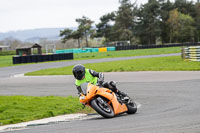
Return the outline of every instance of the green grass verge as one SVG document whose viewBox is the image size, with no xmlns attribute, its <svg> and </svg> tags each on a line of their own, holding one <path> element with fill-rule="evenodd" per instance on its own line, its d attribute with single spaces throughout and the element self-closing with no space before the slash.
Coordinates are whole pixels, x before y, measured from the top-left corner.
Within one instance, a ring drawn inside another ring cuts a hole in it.
<svg viewBox="0 0 200 133">
<path fill-rule="evenodd" d="M 12 55 L 9 55 L 5 56 L 0 56 L 0 67 L 5 67 L 14 65 L 12 63 Z"/>
<path fill-rule="evenodd" d="M 15 55 L 16 53 L 16 51 L 14 50 L 8 51 L 10 50 L 5 50 L 7 51 L 0 51 L 0 56 Z"/>
<path fill-rule="evenodd" d="M 181 52 L 181 48 L 179 47 L 173 47 L 169 48 L 160 48 L 148 49 L 134 50 L 130 50 L 114 51 L 98 53 L 86 53 L 74 54 L 74 60 L 77 60 L 92 59 L 106 58 L 121 57 L 134 56 L 151 55 L 165 54 L 174 53 L 179 53 Z M 13 66 L 12 61 L 12 56 L 0 56 L 0 67 L 2 67 Z"/>
<path fill-rule="evenodd" d="M 74 58 L 77 59 L 91 59 L 104 58 L 121 57 L 134 56 L 151 55 L 167 54 L 174 53 L 179 53 L 181 52 L 181 48 L 179 47 L 172 47 L 168 48 L 159 48 L 147 49 L 131 50 L 114 51 L 107 52 L 93 53 L 84 53 L 74 54 Z"/>
<path fill-rule="evenodd" d="M 23 96 L 0 96 L 0 127 L 1 125 L 12 124 L 22 122 L 39 119 L 49 117 L 60 115 L 67 114 L 82 112 L 91 112 L 92 110 L 88 107 L 83 110 L 81 105 L 78 99 L 78 97 L 73 97 L 71 96 L 65 97 L 51 96 L 43 97 Z"/>
<path fill-rule="evenodd" d="M 86 68 L 89 68 L 99 72 L 108 72 L 135 71 L 196 71 L 200 70 L 200 62 L 197 62 L 183 61 L 180 56 L 171 56 L 169 57 L 156 57 L 152 58 L 136 59 L 119 61 L 107 62 L 100 63 L 84 64 Z M 50 69 L 46 69 L 38 71 L 32 72 L 26 74 L 24 74 L 29 76 L 32 75 L 71 75 L 73 66 L 67 66 L 69 67 L 56 68 Z"/>
</svg>

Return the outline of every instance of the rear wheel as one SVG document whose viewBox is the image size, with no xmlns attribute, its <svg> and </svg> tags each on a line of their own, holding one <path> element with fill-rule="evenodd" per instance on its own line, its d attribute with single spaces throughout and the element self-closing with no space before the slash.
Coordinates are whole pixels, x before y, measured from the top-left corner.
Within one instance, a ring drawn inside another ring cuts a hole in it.
<svg viewBox="0 0 200 133">
<path fill-rule="evenodd" d="M 137 106 L 135 102 L 133 102 L 126 104 L 126 105 L 128 109 L 127 113 L 130 114 L 135 114 L 137 111 Z"/>
<path fill-rule="evenodd" d="M 106 118 L 112 118 L 114 116 L 114 112 L 112 107 L 109 105 L 105 99 L 101 97 L 98 97 L 96 98 L 91 101 L 91 105 L 94 110 L 102 116 Z"/>
</svg>

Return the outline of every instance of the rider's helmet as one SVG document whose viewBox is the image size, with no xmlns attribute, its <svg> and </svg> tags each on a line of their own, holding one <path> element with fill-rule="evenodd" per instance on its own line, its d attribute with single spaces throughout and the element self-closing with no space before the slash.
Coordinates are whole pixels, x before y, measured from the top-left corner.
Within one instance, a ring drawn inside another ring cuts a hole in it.
<svg viewBox="0 0 200 133">
<path fill-rule="evenodd" d="M 73 70 L 73 73 L 74 77 L 78 80 L 82 80 L 85 74 L 85 67 L 83 65 L 79 64 L 78 64 L 74 66 L 72 72 Z"/>
</svg>

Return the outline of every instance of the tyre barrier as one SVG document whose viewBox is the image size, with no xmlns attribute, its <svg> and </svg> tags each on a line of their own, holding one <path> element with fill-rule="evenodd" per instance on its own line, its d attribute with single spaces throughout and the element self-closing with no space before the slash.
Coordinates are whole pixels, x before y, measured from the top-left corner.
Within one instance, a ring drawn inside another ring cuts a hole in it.
<svg viewBox="0 0 200 133">
<path fill-rule="evenodd" d="M 182 58 L 186 60 L 195 61 L 200 61 L 200 46 L 190 46 L 192 47 L 182 48 Z"/>
<path fill-rule="evenodd" d="M 200 43 L 199 42 L 196 42 L 192 43 L 182 43 L 170 44 L 156 45 L 136 45 L 122 46 L 118 46 L 114 47 L 116 48 L 116 51 L 121 50 L 130 50 L 141 49 L 145 49 L 158 48 L 162 48 L 173 47 L 188 46 L 196 46 L 200 45 Z"/>
<path fill-rule="evenodd" d="M 37 55 L 21 56 L 13 56 L 13 64 L 29 63 L 34 63 L 41 62 L 50 61 L 65 60 L 72 60 L 73 58 L 73 53 L 61 53 L 63 54 L 59 54 L 43 55 Z"/>
</svg>

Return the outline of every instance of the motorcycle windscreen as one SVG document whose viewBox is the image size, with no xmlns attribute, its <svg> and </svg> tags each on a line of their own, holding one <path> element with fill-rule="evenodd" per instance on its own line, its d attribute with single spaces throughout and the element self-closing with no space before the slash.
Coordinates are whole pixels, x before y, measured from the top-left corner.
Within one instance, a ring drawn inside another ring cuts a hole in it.
<svg viewBox="0 0 200 133">
<path fill-rule="evenodd" d="M 88 83 L 82 83 L 80 87 L 81 87 L 82 92 L 85 96 L 87 93 Z"/>
</svg>

